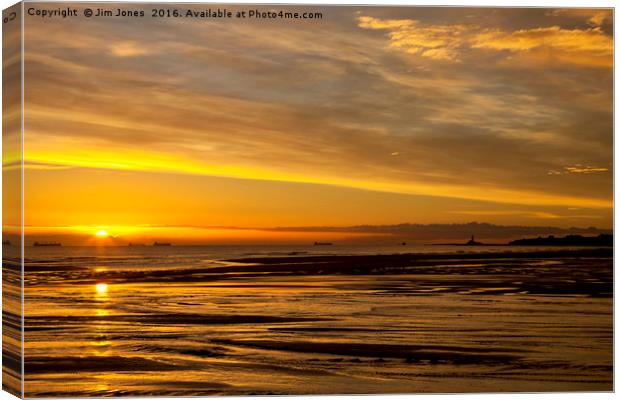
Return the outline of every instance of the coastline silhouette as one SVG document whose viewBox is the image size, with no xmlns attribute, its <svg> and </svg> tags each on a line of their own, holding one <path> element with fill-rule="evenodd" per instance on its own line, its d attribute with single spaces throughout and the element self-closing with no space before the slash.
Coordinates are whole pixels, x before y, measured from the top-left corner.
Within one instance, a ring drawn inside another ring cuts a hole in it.
<svg viewBox="0 0 620 400">
<path fill-rule="evenodd" d="M 563 237 L 556 237 L 552 235 L 545 237 L 538 236 L 537 238 L 525 238 L 513 240 L 507 243 L 485 243 L 476 241 L 472 233 L 470 240 L 464 243 L 434 243 L 430 245 L 447 246 L 445 245 L 454 246 L 533 246 L 537 245 L 542 246 L 561 246 L 608 247 L 613 246 L 613 234 L 601 234 L 597 236 L 567 235 Z"/>
</svg>

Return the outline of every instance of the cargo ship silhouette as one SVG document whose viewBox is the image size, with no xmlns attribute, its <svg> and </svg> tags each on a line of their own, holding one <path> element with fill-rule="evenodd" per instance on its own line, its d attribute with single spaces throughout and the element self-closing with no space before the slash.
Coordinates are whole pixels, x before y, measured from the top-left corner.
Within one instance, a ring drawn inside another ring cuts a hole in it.
<svg viewBox="0 0 620 400">
<path fill-rule="evenodd" d="M 62 244 L 58 242 L 34 242 L 34 246 L 37 247 L 58 247 L 62 246 Z"/>
</svg>

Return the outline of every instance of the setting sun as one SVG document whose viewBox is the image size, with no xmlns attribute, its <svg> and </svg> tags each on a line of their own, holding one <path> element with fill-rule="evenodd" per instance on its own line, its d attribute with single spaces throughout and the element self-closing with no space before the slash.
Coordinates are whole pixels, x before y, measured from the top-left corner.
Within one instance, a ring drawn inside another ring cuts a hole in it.
<svg viewBox="0 0 620 400">
<path fill-rule="evenodd" d="M 108 232 L 105 230 L 99 230 L 94 234 L 98 237 L 106 237 L 108 236 Z"/>
</svg>

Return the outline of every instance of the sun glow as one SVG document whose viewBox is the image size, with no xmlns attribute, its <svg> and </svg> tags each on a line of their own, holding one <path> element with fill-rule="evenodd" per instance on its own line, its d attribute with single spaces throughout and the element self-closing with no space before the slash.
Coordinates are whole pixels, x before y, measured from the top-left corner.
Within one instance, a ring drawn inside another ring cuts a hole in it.
<svg viewBox="0 0 620 400">
<path fill-rule="evenodd" d="M 104 238 L 109 236 L 108 232 L 105 230 L 98 230 L 95 234 L 97 237 Z"/>
</svg>

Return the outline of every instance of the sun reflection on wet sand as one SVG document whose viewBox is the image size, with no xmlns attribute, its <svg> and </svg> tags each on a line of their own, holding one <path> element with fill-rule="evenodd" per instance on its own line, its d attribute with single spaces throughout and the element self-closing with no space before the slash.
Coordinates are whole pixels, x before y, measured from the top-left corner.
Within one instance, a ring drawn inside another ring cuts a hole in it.
<svg viewBox="0 0 620 400">
<path fill-rule="evenodd" d="M 105 309 L 96 309 L 95 312 L 97 317 L 102 317 L 110 315 L 110 314 L 109 310 Z"/>
<path fill-rule="evenodd" d="M 109 330 L 109 324 L 105 319 L 101 319 L 93 324 L 93 328 L 100 337 L 88 343 L 94 347 L 92 353 L 96 356 L 104 356 L 109 354 L 109 347 L 112 346 L 112 342 L 106 339 L 107 334 Z M 107 283 L 97 283 L 95 286 L 95 300 L 97 305 L 95 309 L 95 316 L 103 318 L 109 316 L 111 312 L 106 308 L 109 302 L 108 289 L 109 287 Z"/>
<path fill-rule="evenodd" d="M 107 303 L 109 303 L 108 287 L 108 283 L 97 283 L 95 286 L 95 302 L 96 300 L 95 315 L 101 317 L 108 316 L 110 313 L 107 307 Z"/>
<path fill-rule="evenodd" d="M 105 383 L 99 383 L 95 385 L 94 390 L 95 393 L 104 393 L 108 392 L 109 388 L 109 385 Z M 97 376 L 96 378 L 103 379 L 105 379 L 105 375 L 102 377 Z"/>
<path fill-rule="evenodd" d="M 103 297 L 107 298 L 108 288 L 108 284 L 104 283 L 99 283 L 95 285 L 95 289 L 97 293 L 97 298 L 99 298 Z"/>
</svg>

